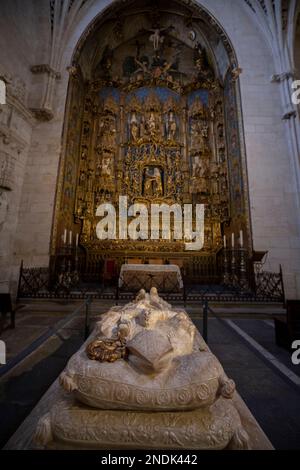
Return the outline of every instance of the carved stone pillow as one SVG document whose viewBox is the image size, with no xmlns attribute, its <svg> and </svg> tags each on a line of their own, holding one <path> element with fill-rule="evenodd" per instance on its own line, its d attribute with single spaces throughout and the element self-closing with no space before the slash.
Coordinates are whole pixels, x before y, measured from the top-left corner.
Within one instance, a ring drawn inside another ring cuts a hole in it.
<svg viewBox="0 0 300 470">
<path fill-rule="evenodd" d="M 41 448 L 54 449 L 155 449 L 197 449 L 216 450 L 227 449 L 234 450 L 249 449 L 249 438 L 242 425 L 239 414 L 231 400 L 219 399 L 210 407 L 186 412 L 145 412 L 141 413 L 136 411 L 118 412 L 110 410 L 97 410 L 74 404 L 71 398 L 65 398 L 57 403 L 49 412 L 40 419 L 33 441 Z"/>
<path fill-rule="evenodd" d="M 93 407 L 102 409 L 137 410 L 145 411 L 150 410 L 162 411 L 175 410 L 189 410 L 210 405 L 215 401 L 224 388 L 224 371 L 216 357 L 209 351 L 195 351 L 190 354 L 173 357 L 168 367 L 159 373 L 149 374 L 143 373 L 128 360 L 120 359 L 113 363 L 88 360 L 85 350 L 86 344 L 70 359 L 66 368 L 60 377 L 60 381 L 65 390 L 72 392 L 79 401 Z M 92 335 L 87 342 L 93 340 Z"/>
</svg>

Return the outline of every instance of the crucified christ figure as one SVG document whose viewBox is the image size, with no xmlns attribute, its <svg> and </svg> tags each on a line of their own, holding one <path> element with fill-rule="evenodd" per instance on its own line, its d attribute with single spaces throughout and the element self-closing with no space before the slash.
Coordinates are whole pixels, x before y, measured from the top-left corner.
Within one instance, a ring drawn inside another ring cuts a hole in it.
<svg viewBox="0 0 300 470">
<path fill-rule="evenodd" d="M 164 36 L 160 35 L 163 33 L 166 33 L 173 29 L 173 26 L 169 26 L 169 27 L 161 29 L 157 28 L 148 29 L 147 31 L 152 33 L 149 38 L 149 41 L 153 43 L 153 47 L 155 52 L 157 52 L 159 49 L 164 40 Z"/>
</svg>

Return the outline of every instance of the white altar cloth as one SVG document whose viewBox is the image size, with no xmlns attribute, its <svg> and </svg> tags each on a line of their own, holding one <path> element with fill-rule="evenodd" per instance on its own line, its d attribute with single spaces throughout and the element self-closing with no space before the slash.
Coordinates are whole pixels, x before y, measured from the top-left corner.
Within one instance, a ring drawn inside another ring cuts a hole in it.
<svg viewBox="0 0 300 470">
<path fill-rule="evenodd" d="M 165 265 L 143 264 L 123 264 L 121 268 L 119 280 L 119 287 L 125 285 L 133 289 L 143 288 L 148 290 L 152 287 L 156 287 L 161 291 L 175 290 L 183 288 L 183 282 L 180 269 L 177 265 Z"/>
</svg>

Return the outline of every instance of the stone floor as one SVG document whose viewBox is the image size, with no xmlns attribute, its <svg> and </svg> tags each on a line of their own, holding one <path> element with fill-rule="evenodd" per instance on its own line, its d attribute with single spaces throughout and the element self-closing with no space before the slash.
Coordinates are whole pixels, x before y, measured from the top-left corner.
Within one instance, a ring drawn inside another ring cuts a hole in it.
<svg viewBox="0 0 300 470">
<path fill-rule="evenodd" d="M 210 315 L 208 323 L 208 344 L 221 361 L 228 375 L 235 380 L 240 394 L 276 449 L 300 449 L 300 366 L 293 366 L 289 353 L 275 345 L 274 329 L 271 314 L 283 312 L 280 306 L 259 306 L 217 305 L 213 307 L 215 315 Z M 0 368 L 0 448 L 4 445 L 54 381 L 72 354 L 78 349 L 84 338 L 84 310 L 77 311 L 72 317 L 72 312 L 80 306 L 80 302 L 34 301 L 36 302 L 23 302 L 23 307 L 18 313 L 15 331 L 7 330 L 0 336 L 7 344 L 7 365 Z M 97 301 L 92 304 L 91 315 L 91 323 L 110 306 L 109 301 Z M 190 305 L 187 310 L 198 328 L 202 330 L 202 310 L 200 305 Z"/>
<path fill-rule="evenodd" d="M 276 449 L 300 449 L 300 379 L 297 384 L 275 367 L 274 362 L 267 359 L 267 352 L 272 351 L 272 355 L 282 364 L 286 365 L 289 371 L 295 372 L 296 377 L 300 377 L 300 366 L 293 366 L 288 352 L 279 348 L 275 345 L 274 330 L 271 325 L 266 324 L 263 319 L 236 319 L 232 322 L 239 326 L 241 330 L 245 332 L 253 338 L 265 349 L 265 356 L 255 349 L 223 319 L 210 320 L 209 329 L 209 345 L 212 350 L 219 358 L 227 374 L 235 380 L 239 392 L 248 407 Z"/>
</svg>

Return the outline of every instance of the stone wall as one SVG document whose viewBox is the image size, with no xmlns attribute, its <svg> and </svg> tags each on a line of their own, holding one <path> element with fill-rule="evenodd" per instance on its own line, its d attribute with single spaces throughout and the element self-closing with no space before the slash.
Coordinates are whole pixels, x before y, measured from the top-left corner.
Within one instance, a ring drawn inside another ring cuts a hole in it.
<svg viewBox="0 0 300 470">
<path fill-rule="evenodd" d="M 22 192 L 24 176 L 31 139 L 31 135 L 34 124 L 34 119 L 28 108 L 28 93 L 30 88 L 31 78 L 30 65 L 34 60 L 37 43 L 35 33 L 36 14 L 34 2 L 28 2 L 25 10 L 23 1 L 11 1 L 5 0 L 1 2 L 0 27 L 0 49 L 1 53 L 0 66 L 0 76 L 6 83 L 6 104 L 0 107 L 0 218 L 0 291 L 11 287 L 11 279 L 15 279 L 15 285 L 18 277 L 18 269 L 12 270 L 14 263 L 15 244 L 20 224 L 20 201 L 27 197 Z"/>
<path fill-rule="evenodd" d="M 225 30 L 236 52 L 239 64 L 243 71 L 240 77 L 240 84 L 246 147 L 254 250 L 265 250 L 269 252 L 265 268 L 277 271 L 281 262 L 285 276 L 287 296 L 300 296 L 300 249 L 299 214 L 296 203 L 297 199 L 295 179 L 289 154 L 289 148 L 286 137 L 278 88 L 276 83 L 271 83 L 271 76 L 275 73 L 272 53 L 263 35 L 246 11 L 244 3 L 239 0 L 201 0 L 200 4 L 213 14 Z M 20 180 L 26 163 L 26 171 L 21 198 L 22 180 L 14 189 L 16 200 L 12 208 L 14 223 L 7 222 L 0 235 L 9 248 L 5 259 L 15 270 L 11 276 L 11 281 L 16 282 L 16 269 L 22 258 L 26 266 L 47 266 L 57 178 L 61 151 L 65 106 L 68 82 L 68 73 L 66 69 L 70 64 L 77 42 L 90 23 L 109 2 L 100 0 L 87 3 L 70 25 L 60 49 L 53 52 L 61 54 L 56 64 L 61 77 L 56 83 L 54 101 L 54 118 L 48 122 L 40 122 L 34 127 L 31 138 L 29 128 L 26 132 L 27 143 L 31 140 L 28 160 L 24 157 L 20 174 Z M 34 51 L 35 57 L 30 53 L 10 64 L 10 73 L 24 75 L 30 88 L 30 73 L 26 68 L 41 62 L 41 57 L 37 58 L 38 41 Z M 35 29 L 41 15 L 44 19 L 40 24 L 47 24 L 46 18 L 47 8 L 38 13 L 26 14 L 24 18 L 13 13 L 13 22 L 21 31 Z M 2 53 L 6 58 L 16 50 L 20 55 L 20 35 L 15 34 L 15 39 L 2 33 L 1 38 L 6 37 L 12 51 L 2 46 Z M 22 129 L 27 127 L 23 121 L 18 121 L 18 132 L 22 133 Z M 21 2 L 14 0 L 9 2 L 13 11 L 15 2 L 20 10 Z M 17 226 L 16 219 L 19 199 L 21 202 Z M 2 270 L 1 279 L 10 275 Z M 27 0 L 26 4 L 35 6 L 36 2 Z M 24 52 L 28 46 L 25 41 Z M 20 69 L 20 60 L 23 65 Z M 45 0 L 39 2 L 45 4 Z"/>
</svg>

